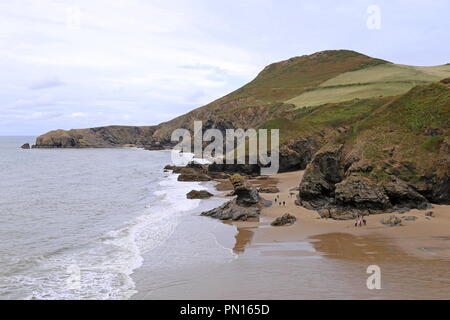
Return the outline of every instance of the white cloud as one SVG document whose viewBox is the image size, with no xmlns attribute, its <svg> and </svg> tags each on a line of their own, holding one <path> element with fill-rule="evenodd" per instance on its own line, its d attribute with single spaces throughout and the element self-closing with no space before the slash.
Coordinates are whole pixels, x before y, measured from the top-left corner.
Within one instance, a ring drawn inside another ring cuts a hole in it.
<svg viewBox="0 0 450 320">
<path fill-rule="evenodd" d="M 441 39 L 449 38 L 445 14 L 448 4 L 438 1 L 423 6 L 413 1 L 408 3 L 409 12 L 405 14 L 402 6 L 389 3 L 383 4 L 384 28 L 388 28 L 390 20 L 404 23 L 377 35 L 368 33 L 365 26 L 365 11 L 370 1 L 353 1 L 344 5 L 333 1 L 310 1 L 284 0 L 283 5 L 271 0 L 252 0 L 229 2 L 198 0 L 174 0 L 170 1 L 150 0 L 32 0 L 0 1 L 0 135 L 23 130 L 34 135 L 55 128 L 87 127 L 111 123 L 118 124 L 155 124 L 207 103 L 239 87 L 253 78 L 266 64 L 293 56 L 324 49 L 341 48 L 356 49 L 375 56 L 405 63 L 412 63 L 411 47 L 427 48 L 429 57 L 421 50 L 421 59 L 430 58 L 429 64 L 439 64 L 433 56 L 444 57 L 448 63 L 449 47 L 442 45 Z M 403 16 L 423 11 L 428 14 L 421 16 L 421 24 Z M 425 32 L 427 22 L 433 25 L 433 33 Z"/>
</svg>

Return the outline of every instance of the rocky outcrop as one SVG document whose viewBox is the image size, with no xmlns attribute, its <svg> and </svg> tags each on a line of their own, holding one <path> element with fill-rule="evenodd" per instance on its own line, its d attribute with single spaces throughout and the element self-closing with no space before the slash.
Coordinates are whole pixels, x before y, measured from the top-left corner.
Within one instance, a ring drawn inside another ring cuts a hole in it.
<svg viewBox="0 0 450 320">
<path fill-rule="evenodd" d="M 335 192 L 336 206 L 348 210 L 348 209 L 363 210 L 378 210 L 383 211 L 391 208 L 392 206 L 383 188 L 375 184 L 368 179 L 360 176 L 352 175 L 341 182 L 335 185 Z"/>
<path fill-rule="evenodd" d="M 280 226 L 287 226 L 292 225 L 296 222 L 297 218 L 296 217 L 291 215 L 288 212 L 281 217 L 276 218 L 271 224 L 271 226 L 279 227 Z"/>
<path fill-rule="evenodd" d="M 207 199 L 213 196 L 213 194 L 212 194 L 206 190 L 202 190 L 198 191 L 196 190 L 192 190 L 186 195 L 187 197 L 187 199 Z"/>
<path fill-rule="evenodd" d="M 409 209 L 415 208 L 422 209 L 426 209 L 429 205 L 427 199 L 405 182 L 398 178 L 393 176 L 388 179 L 388 181 L 383 183 L 383 187 L 386 194 L 390 202 L 396 209 L 400 209 L 404 208 Z"/>
<path fill-rule="evenodd" d="M 315 139 L 311 137 L 306 137 L 308 138 L 292 139 L 290 140 L 280 147 L 279 172 L 285 172 L 299 170 L 304 170 L 315 154 L 319 148 L 319 143 Z"/>
<path fill-rule="evenodd" d="M 191 172 L 185 172 L 181 171 L 183 172 L 178 176 L 177 180 L 181 182 L 205 182 L 210 181 L 213 179 L 211 177 L 203 173 L 195 171 Z"/>
<path fill-rule="evenodd" d="M 222 220 L 243 220 L 243 221 L 254 218 L 259 218 L 260 212 L 264 205 L 264 201 L 259 196 L 255 188 L 247 184 L 244 177 L 238 175 L 234 175 L 229 179 L 233 186 L 234 194 L 236 198 L 215 209 L 203 213 L 200 215 L 211 217 Z"/>
<path fill-rule="evenodd" d="M 326 207 L 334 202 L 335 188 L 335 184 L 341 182 L 343 175 L 340 166 L 342 147 L 342 145 L 335 145 L 321 149 L 314 157 L 312 161 L 308 166 L 299 187 L 299 203 L 309 209 L 317 209 Z"/>
<path fill-rule="evenodd" d="M 22 149 L 30 149 L 30 144 L 28 143 L 26 143 L 22 145 L 21 148 Z"/>
<path fill-rule="evenodd" d="M 412 186 L 394 175 L 388 177 L 381 182 L 376 182 L 371 179 L 370 173 L 374 170 L 374 166 L 367 160 L 361 160 L 359 155 L 352 151 L 344 154 L 343 145 L 334 145 L 322 148 L 314 157 L 312 161 L 308 166 L 299 187 L 299 195 L 298 204 L 308 208 L 318 210 L 321 216 L 337 219 L 351 219 L 360 214 L 372 214 L 393 211 L 406 211 L 413 208 L 426 209 L 429 205 L 429 201 Z"/>
<path fill-rule="evenodd" d="M 245 179 L 245 178 L 240 175 L 234 175 L 230 177 L 230 181 L 233 187 L 234 193 L 237 196 L 236 201 L 237 205 L 247 207 L 258 205 L 262 201 L 256 189 L 248 184 Z"/>
</svg>

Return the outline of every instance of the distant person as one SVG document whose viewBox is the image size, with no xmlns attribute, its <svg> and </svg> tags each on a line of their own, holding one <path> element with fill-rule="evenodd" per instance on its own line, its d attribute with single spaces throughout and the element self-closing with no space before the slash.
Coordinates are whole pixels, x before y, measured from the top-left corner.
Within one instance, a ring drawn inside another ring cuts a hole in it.
<svg viewBox="0 0 450 320">
<path fill-rule="evenodd" d="M 286 202 L 284 200 L 283 202 L 283 206 L 286 206 Z"/>
</svg>

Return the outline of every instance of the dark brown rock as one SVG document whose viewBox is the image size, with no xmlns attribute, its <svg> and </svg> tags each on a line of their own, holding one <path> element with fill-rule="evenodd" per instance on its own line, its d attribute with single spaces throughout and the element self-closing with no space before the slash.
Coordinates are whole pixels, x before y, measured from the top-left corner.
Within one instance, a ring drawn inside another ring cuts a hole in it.
<svg viewBox="0 0 450 320">
<path fill-rule="evenodd" d="M 340 160 L 342 148 L 342 145 L 337 145 L 335 146 L 327 147 L 320 150 L 314 157 L 312 161 L 308 166 L 299 187 L 299 200 L 300 204 L 310 209 L 321 208 L 334 201 L 335 184 L 342 180 L 342 173 L 340 167 Z"/>
<path fill-rule="evenodd" d="M 219 207 L 209 211 L 201 213 L 203 216 L 207 216 L 222 220 L 246 220 L 259 217 L 261 209 L 264 205 L 264 201 L 259 196 L 256 189 L 247 184 L 244 177 L 240 175 L 234 175 L 229 179 L 233 186 L 234 193 L 237 197 Z"/>
<path fill-rule="evenodd" d="M 180 174 L 177 179 L 178 181 L 183 182 L 204 182 L 213 180 L 208 176 L 208 175 L 200 173 L 183 173 L 185 174 Z"/>
<path fill-rule="evenodd" d="M 295 216 L 293 216 L 288 213 L 287 213 L 280 217 L 276 218 L 271 224 L 271 226 L 277 226 L 275 227 L 281 226 L 285 226 L 294 224 L 296 221 L 297 220 Z"/>
<path fill-rule="evenodd" d="M 343 182 L 336 184 L 335 195 L 337 205 L 346 208 L 364 209 L 385 210 L 392 206 L 387 195 L 385 194 L 384 189 L 371 181 L 367 178 L 359 176 L 353 175 L 344 180 Z"/>
<path fill-rule="evenodd" d="M 237 197 L 236 201 L 238 205 L 246 207 L 250 206 L 257 205 L 261 200 L 256 189 L 248 185 L 244 177 L 237 174 L 230 177 L 230 181 L 233 186 L 234 193 Z"/>
<path fill-rule="evenodd" d="M 280 191 L 277 187 L 273 186 L 267 186 L 265 187 L 260 187 L 258 190 L 258 192 L 263 193 L 279 193 Z"/>
<path fill-rule="evenodd" d="M 413 208 L 426 209 L 429 205 L 428 200 L 420 194 L 409 185 L 405 182 L 400 179 L 395 177 L 391 177 L 388 181 L 383 184 L 384 189 L 392 205 L 398 208 Z"/>
<path fill-rule="evenodd" d="M 22 149 L 30 149 L 31 148 L 29 143 L 26 143 L 22 145 L 21 148 Z"/>
<path fill-rule="evenodd" d="M 207 199 L 213 196 L 213 194 L 212 194 L 206 190 L 201 190 L 199 191 L 195 190 L 191 190 L 187 195 L 187 199 Z"/>
</svg>

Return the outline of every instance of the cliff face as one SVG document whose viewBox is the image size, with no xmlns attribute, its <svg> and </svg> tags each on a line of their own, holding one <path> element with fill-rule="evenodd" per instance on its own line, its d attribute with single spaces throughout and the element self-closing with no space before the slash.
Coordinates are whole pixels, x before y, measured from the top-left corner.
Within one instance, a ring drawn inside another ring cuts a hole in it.
<svg viewBox="0 0 450 320">
<path fill-rule="evenodd" d="M 320 211 L 322 215 L 337 218 L 353 217 L 355 212 L 366 214 L 392 210 L 407 210 L 413 208 L 425 209 L 432 203 L 450 204 L 450 91 L 446 83 L 435 83 L 416 87 L 385 105 L 378 108 L 365 118 L 352 125 L 347 132 L 336 139 L 330 141 L 316 153 L 312 161 L 308 166 L 299 188 L 299 201 L 301 205 Z"/>
<path fill-rule="evenodd" d="M 150 146 L 153 140 L 152 137 L 156 127 L 111 126 L 94 128 L 70 130 L 58 130 L 52 131 L 38 137 L 34 148 L 91 148 L 114 147 L 132 145 L 142 147 Z"/>
</svg>

